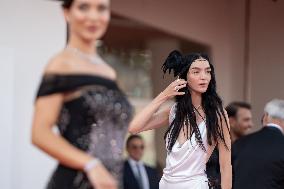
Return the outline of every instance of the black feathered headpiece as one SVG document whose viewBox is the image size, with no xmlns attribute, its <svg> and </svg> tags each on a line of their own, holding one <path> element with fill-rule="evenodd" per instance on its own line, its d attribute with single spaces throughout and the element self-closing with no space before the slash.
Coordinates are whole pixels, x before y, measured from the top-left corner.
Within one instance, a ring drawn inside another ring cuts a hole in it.
<svg viewBox="0 0 284 189">
<path fill-rule="evenodd" d="M 204 59 L 208 61 L 210 65 L 210 63 L 209 59 L 207 55 L 203 53 L 193 53 L 186 55 L 182 55 L 179 51 L 175 50 L 170 53 L 162 66 L 162 69 L 164 73 L 164 74 L 168 71 L 170 75 L 173 69 L 174 77 L 183 75 L 189 68 L 194 61 L 198 59 Z"/>
<path fill-rule="evenodd" d="M 172 70 L 173 70 L 174 76 L 175 77 L 179 75 L 182 71 L 184 67 L 186 64 L 184 56 L 177 50 L 175 50 L 170 53 L 162 66 L 162 71 L 163 69 L 164 74 L 168 71 L 170 75 Z"/>
</svg>

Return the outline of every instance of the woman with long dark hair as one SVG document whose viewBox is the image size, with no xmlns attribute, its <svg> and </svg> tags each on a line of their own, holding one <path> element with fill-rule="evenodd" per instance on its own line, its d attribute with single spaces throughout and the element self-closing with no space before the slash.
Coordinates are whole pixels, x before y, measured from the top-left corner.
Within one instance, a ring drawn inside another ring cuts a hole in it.
<svg viewBox="0 0 284 189">
<path fill-rule="evenodd" d="M 163 171 L 163 176 L 160 182 L 160 189 L 209 189 L 210 183 L 206 174 L 206 163 L 215 147 L 219 149 L 220 156 L 219 160 L 220 164 L 221 178 L 221 183 L 222 189 L 231 189 L 232 183 L 231 150 L 231 144 L 228 121 L 226 113 L 223 107 L 222 102 L 216 91 L 216 84 L 214 68 L 206 54 L 194 53 L 185 56 L 176 50 L 170 53 L 162 67 L 164 73 L 173 71 L 174 76 L 179 78 L 174 81 L 148 105 L 131 121 L 129 129 L 130 133 L 136 133 L 165 126 L 169 126 L 164 137 L 166 143 L 167 153 L 166 166 Z M 163 110 L 159 110 L 162 104 L 173 98 L 175 96 L 175 102 L 173 106 Z"/>
<path fill-rule="evenodd" d="M 49 62 L 45 69 L 35 103 L 35 109 L 32 132 L 32 143 L 59 162 L 59 163 L 50 180 L 47 187 L 49 189 L 117 189 L 122 178 L 123 156 L 122 157 L 125 136 L 131 118 L 132 108 L 122 91 L 118 87 L 116 83 L 116 73 L 97 53 L 96 43 L 106 31 L 110 18 L 110 0 L 62 0 L 63 12 L 69 28 L 68 34 L 69 38 L 67 45 L 64 49 L 56 54 Z M 59 130 L 59 134 L 53 133 L 53 128 L 56 124 Z"/>
</svg>

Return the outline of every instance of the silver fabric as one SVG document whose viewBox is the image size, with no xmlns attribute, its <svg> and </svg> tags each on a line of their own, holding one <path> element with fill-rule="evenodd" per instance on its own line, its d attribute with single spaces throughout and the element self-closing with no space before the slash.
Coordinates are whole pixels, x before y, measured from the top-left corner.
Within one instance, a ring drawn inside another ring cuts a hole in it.
<svg viewBox="0 0 284 189">
<path fill-rule="evenodd" d="M 207 177 L 205 173 L 207 157 L 207 153 L 201 149 L 195 139 L 195 134 L 188 140 L 185 143 L 181 144 L 177 141 L 174 145 L 171 152 L 167 154 L 166 162 L 166 166 L 163 171 L 163 175 L 160 182 L 159 187 L 161 189 L 209 189 Z M 206 149 L 208 149 L 207 136 L 206 125 L 204 121 L 199 124 L 199 128 L 202 138 L 203 143 Z M 176 104 L 174 104 L 170 111 L 169 120 L 171 123 L 174 119 L 175 115 Z"/>
</svg>

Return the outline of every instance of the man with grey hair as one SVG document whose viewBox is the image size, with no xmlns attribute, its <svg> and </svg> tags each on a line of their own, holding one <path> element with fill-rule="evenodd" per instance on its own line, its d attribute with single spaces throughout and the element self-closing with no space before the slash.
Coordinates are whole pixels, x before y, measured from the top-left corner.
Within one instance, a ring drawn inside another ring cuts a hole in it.
<svg viewBox="0 0 284 189">
<path fill-rule="evenodd" d="M 278 128 L 284 135 L 284 122 L 284 100 L 275 99 L 266 104 L 264 111 L 265 113 L 263 118 L 263 122 L 267 124 L 268 126 Z"/>
<path fill-rule="evenodd" d="M 234 174 L 233 181 L 233 189 L 284 189 L 284 100 L 274 99 L 266 104 L 264 111 L 264 122 L 266 125 L 259 131 L 244 137 L 235 142 L 234 148 L 232 152 L 232 158 Z"/>
</svg>

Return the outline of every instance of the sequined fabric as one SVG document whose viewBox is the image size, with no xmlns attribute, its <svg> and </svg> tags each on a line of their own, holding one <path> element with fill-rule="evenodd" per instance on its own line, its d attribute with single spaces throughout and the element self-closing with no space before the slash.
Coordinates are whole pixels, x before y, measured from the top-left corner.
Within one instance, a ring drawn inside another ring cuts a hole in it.
<svg viewBox="0 0 284 189">
<path fill-rule="evenodd" d="M 80 92 L 80 96 L 68 102 L 64 103 L 57 124 L 61 135 L 70 143 L 80 149 L 85 151 L 91 155 L 100 159 L 104 165 L 118 181 L 121 181 L 123 161 L 122 157 L 124 141 L 127 130 L 132 114 L 132 108 L 125 96 L 117 86 L 115 82 L 98 76 L 80 75 L 49 75 L 44 77 L 38 93 L 38 98 L 55 93 Z M 52 176 L 47 188 L 52 189 L 87 189 L 92 188 L 86 176 L 83 172 L 59 165 Z"/>
</svg>

